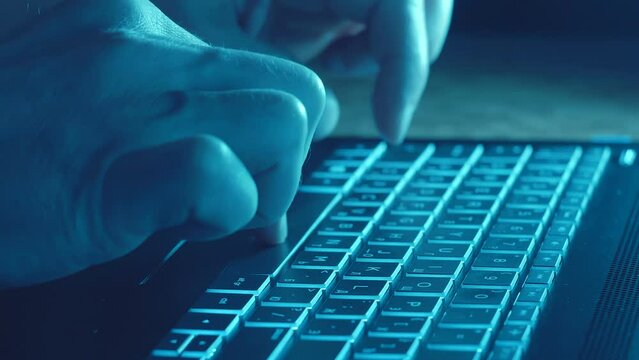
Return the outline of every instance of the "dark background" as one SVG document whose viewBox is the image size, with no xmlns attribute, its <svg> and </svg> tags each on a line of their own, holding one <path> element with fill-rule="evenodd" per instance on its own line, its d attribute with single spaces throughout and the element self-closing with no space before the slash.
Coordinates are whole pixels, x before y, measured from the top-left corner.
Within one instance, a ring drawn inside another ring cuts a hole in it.
<svg viewBox="0 0 639 360">
<path fill-rule="evenodd" d="M 455 12 L 452 29 L 454 33 L 470 33 L 484 35 L 505 35 L 509 36 L 526 35 L 549 37 L 578 38 L 639 38 L 639 1 L 635 0 L 457 0 L 455 6 Z"/>
<path fill-rule="evenodd" d="M 409 135 L 416 138 L 512 139 L 569 140 L 590 140 L 594 138 L 610 137 L 639 140 L 639 0 L 456 0 L 450 34 L 440 58 L 432 67 L 429 82 L 422 102 L 415 115 Z M 336 134 L 342 135 L 378 136 L 375 127 L 371 126 L 370 95 L 373 81 L 369 79 L 344 79 L 325 77 L 327 84 L 335 89 L 341 101 L 342 115 Z"/>
</svg>

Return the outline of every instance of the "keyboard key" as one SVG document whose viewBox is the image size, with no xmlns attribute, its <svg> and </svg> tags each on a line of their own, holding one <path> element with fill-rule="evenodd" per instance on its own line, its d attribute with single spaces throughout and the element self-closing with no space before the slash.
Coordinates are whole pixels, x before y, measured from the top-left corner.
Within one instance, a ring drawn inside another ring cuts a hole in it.
<svg viewBox="0 0 639 360">
<path fill-rule="evenodd" d="M 212 293 L 206 292 L 196 302 L 189 311 L 196 312 L 233 314 L 244 314 L 251 310 L 256 305 L 256 297 L 250 294 L 218 293 Z"/>
<path fill-rule="evenodd" d="M 432 161 L 434 159 L 430 159 L 417 171 L 418 175 L 456 175 L 463 167 L 465 162 L 458 162 L 452 161 L 453 162 L 440 161 L 444 159 Z"/>
<path fill-rule="evenodd" d="M 481 249 L 481 253 L 502 253 L 511 254 L 515 253 L 522 254 L 527 254 L 531 253 L 535 245 L 535 239 L 532 237 L 519 237 L 521 238 L 510 237 L 506 238 L 489 236 L 484 242 Z"/>
<path fill-rule="evenodd" d="M 379 162 L 404 163 L 408 163 L 412 164 L 424 151 L 429 145 L 414 143 L 406 143 L 401 145 L 395 146 L 389 146 L 384 154 L 380 157 Z"/>
<path fill-rule="evenodd" d="M 496 200 L 500 195 L 502 188 L 497 187 L 483 186 L 475 186 L 463 185 L 456 191 L 456 197 L 460 199 L 485 200 Z"/>
<path fill-rule="evenodd" d="M 359 253 L 356 258 L 357 263 L 358 262 L 383 263 L 381 262 L 399 263 L 404 264 L 412 255 L 412 247 L 403 245 L 391 246 L 366 245 Z"/>
<path fill-rule="evenodd" d="M 437 328 L 433 333 L 428 341 L 427 345 L 429 349 L 456 350 L 479 350 L 485 348 L 489 340 L 490 335 L 490 331 L 486 329 L 474 329 L 452 328 Z"/>
<path fill-rule="evenodd" d="M 270 283 L 270 277 L 267 275 L 242 275 L 240 276 L 224 276 L 212 284 L 207 291 L 209 292 L 222 293 L 230 293 L 247 294 L 258 295 L 269 287 Z"/>
<path fill-rule="evenodd" d="M 333 220 L 329 219 L 323 221 L 318 227 L 318 234 L 323 235 L 347 235 L 364 236 L 370 230 L 371 224 L 369 221 L 343 220 Z"/>
<path fill-rule="evenodd" d="M 330 296 L 336 299 L 349 299 L 372 300 L 378 300 L 384 298 L 390 289 L 387 281 L 373 280 L 348 280 L 344 279 L 339 281 Z"/>
<path fill-rule="evenodd" d="M 523 347 L 519 346 L 496 344 L 493 348 L 488 360 L 521 360 L 523 352 Z"/>
<path fill-rule="evenodd" d="M 443 305 L 442 299 L 437 297 L 398 296 L 396 295 L 391 296 L 382 310 L 382 315 L 414 317 L 435 317 L 441 309 Z"/>
<path fill-rule="evenodd" d="M 295 257 L 291 265 L 291 268 L 298 269 L 338 270 L 340 270 L 345 266 L 350 256 L 346 253 L 338 252 L 320 252 L 300 251 Z"/>
<path fill-rule="evenodd" d="M 467 260 L 471 255 L 474 248 L 473 244 L 452 244 L 430 243 L 424 242 L 417 248 L 415 252 L 418 259 L 443 260 Z"/>
<path fill-rule="evenodd" d="M 379 225 L 381 229 L 410 230 L 419 230 L 428 228 L 432 220 L 432 215 L 420 215 L 400 214 L 388 213 L 381 219 Z"/>
<path fill-rule="evenodd" d="M 503 144 L 498 145 L 486 145 L 484 149 L 483 156 L 484 157 L 498 158 L 515 157 L 519 158 L 521 155 L 530 150 L 530 146 L 511 144 Z"/>
<path fill-rule="evenodd" d="M 342 203 L 347 206 L 372 206 L 377 207 L 381 206 L 386 203 L 389 199 L 389 195 L 384 193 L 364 192 L 352 192 L 343 199 Z"/>
<path fill-rule="evenodd" d="M 419 276 L 440 277 L 457 278 L 463 269 L 463 261 L 459 260 L 440 260 L 418 259 L 414 259 L 407 267 L 406 272 L 408 276 Z"/>
<path fill-rule="evenodd" d="M 316 314 L 316 318 L 335 319 L 352 319 L 354 320 L 367 319 L 371 318 L 376 311 L 378 306 L 378 302 L 373 300 L 334 299 L 329 297 L 320 307 Z"/>
<path fill-rule="evenodd" d="M 555 221 L 570 222 L 577 224 L 579 224 L 581 220 L 583 212 L 579 209 L 569 208 L 563 208 L 565 209 L 560 209 L 556 212 L 554 217 Z"/>
<path fill-rule="evenodd" d="M 571 239 L 574 235 L 575 229 L 575 224 L 568 222 L 562 222 L 554 221 L 551 225 L 548 231 L 547 237 L 553 237 L 553 239 L 560 237 L 567 239 Z"/>
<path fill-rule="evenodd" d="M 387 338 L 365 337 L 356 345 L 354 359 L 409 359 L 414 357 L 418 349 L 419 343 L 418 339 L 402 338 Z"/>
<path fill-rule="evenodd" d="M 333 220 L 351 220 L 370 221 L 377 218 L 381 213 L 381 208 L 366 206 L 347 206 L 342 204 L 337 206 L 330 212 L 329 217 Z"/>
<path fill-rule="evenodd" d="M 518 158 L 507 158 L 497 159 L 503 161 L 491 161 L 495 159 L 487 159 L 489 158 L 481 159 L 481 157 L 474 167 L 475 173 L 500 174 L 504 175 L 508 175 L 512 173 L 515 166 L 516 166 Z"/>
<path fill-rule="evenodd" d="M 519 278 L 519 273 L 512 271 L 489 271 L 472 269 L 467 274 L 463 282 L 463 286 L 469 288 L 481 288 L 504 289 L 512 290 L 515 286 Z"/>
<path fill-rule="evenodd" d="M 535 258 L 533 262 L 533 266 L 538 267 L 548 268 L 559 269 L 562 261 L 562 255 L 558 253 L 539 253 Z"/>
<path fill-rule="evenodd" d="M 346 162 L 324 162 L 312 173 L 312 177 L 323 178 L 345 178 L 347 179 L 351 177 L 355 171 L 359 168 L 359 164 L 350 164 Z"/>
<path fill-rule="evenodd" d="M 542 228 L 541 223 L 510 222 L 504 222 L 498 221 L 492 228 L 490 234 L 491 236 L 500 237 L 524 237 L 528 236 L 538 238 L 541 232 Z"/>
<path fill-rule="evenodd" d="M 239 326 L 239 317 L 231 314 L 216 314 L 204 313 L 186 312 L 180 319 L 172 331 L 176 333 L 211 335 L 227 335 Z"/>
<path fill-rule="evenodd" d="M 550 194 L 555 192 L 557 188 L 553 184 L 545 182 L 517 182 L 513 187 L 513 194 Z"/>
<path fill-rule="evenodd" d="M 482 233 L 482 229 L 450 229 L 440 228 L 436 227 L 427 234 L 426 239 L 428 243 L 468 243 L 470 244 L 478 242 L 481 237 Z"/>
<path fill-rule="evenodd" d="M 351 349 L 351 343 L 348 341 L 326 341 L 324 340 L 320 342 L 313 340 L 298 339 L 294 341 L 292 346 L 283 359 L 288 360 L 308 359 L 311 353 L 313 359 L 328 359 L 343 360 L 348 359 Z"/>
<path fill-rule="evenodd" d="M 305 321 L 308 316 L 308 310 L 303 307 L 272 307 L 258 306 L 255 311 L 245 322 L 245 327 L 257 327 L 280 328 L 298 327 Z M 246 331 L 243 328 L 241 332 Z"/>
<path fill-rule="evenodd" d="M 496 341 L 497 344 L 515 344 L 526 343 L 530 340 L 531 332 L 531 326 L 527 325 L 515 324 L 505 324 L 500 331 Z"/>
<path fill-rule="evenodd" d="M 536 306 L 526 306 L 519 304 L 515 304 L 512 308 L 509 314 L 507 319 L 507 323 L 514 324 L 518 324 L 531 325 L 535 324 L 539 316 L 540 308 Z"/>
<path fill-rule="evenodd" d="M 300 189 L 309 192 L 317 191 L 315 192 L 326 192 L 339 193 L 349 180 L 350 179 L 346 177 L 340 178 L 322 177 L 321 174 L 313 174 L 304 180 Z"/>
<path fill-rule="evenodd" d="M 411 184 L 416 187 L 425 187 L 446 188 L 450 187 L 452 183 L 455 179 L 457 174 L 435 174 L 423 173 L 419 173 L 411 180 Z"/>
<path fill-rule="evenodd" d="M 400 194 L 400 199 L 404 200 L 419 201 L 438 200 L 442 199 L 447 189 L 441 188 L 432 188 L 418 187 L 412 186 L 409 182 L 409 184 Z"/>
<path fill-rule="evenodd" d="M 433 360 L 480 360 L 482 353 L 477 351 L 449 350 L 442 350 L 428 349 L 423 352 L 424 359 Z"/>
<path fill-rule="evenodd" d="M 393 204 L 390 209 L 391 213 L 396 214 L 426 215 L 431 214 L 436 212 L 440 206 L 440 200 L 427 200 L 423 201 L 405 200 L 400 199 Z"/>
<path fill-rule="evenodd" d="M 404 296 L 427 296 L 444 297 L 452 290 L 453 284 L 453 280 L 448 278 L 438 277 L 405 277 L 398 282 L 395 292 L 395 295 Z"/>
<path fill-rule="evenodd" d="M 415 338 L 424 336 L 431 325 L 431 319 L 424 317 L 403 317 L 380 315 L 369 328 L 368 335 L 372 337 L 411 338 Z"/>
<path fill-rule="evenodd" d="M 191 339 L 192 339 L 192 335 L 188 334 L 176 333 L 169 333 L 161 340 L 155 348 L 152 353 L 154 356 L 163 357 L 161 356 L 172 357 L 177 357 L 188 344 Z"/>
<path fill-rule="evenodd" d="M 476 214 L 459 214 L 449 213 L 443 215 L 438 221 L 438 228 L 449 228 L 453 229 L 468 228 L 472 229 L 484 227 L 488 226 L 491 218 L 488 213 Z"/>
<path fill-rule="evenodd" d="M 420 230 L 376 229 L 368 236 L 367 241 L 369 245 L 415 245 L 422 240 L 423 234 Z"/>
<path fill-rule="evenodd" d="M 245 327 L 225 345 L 222 354 L 222 359 L 232 360 L 237 359 L 260 359 L 275 358 L 286 349 L 293 339 L 293 332 L 288 329 L 280 328 L 259 328 Z"/>
<path fill-rule="evenodd" d="M 360 247 L 362 242 L 361 237 L 354 235 L 347 235 L 331 236 L 315 234 L 305 241 L 305 251 L 310 252 L 317 251 L 322 252 L 326 251 L 331 252 L 344 252 L 353 253 Z"/>
<path fill-rule="evenodd" d="M 449 308 L 444 314 L 439 325 L 440 327 L 453 328 L 482 329 L 490 329 L 494 328 L 499 320 L 501 311 L 497 309 L 483 308 Z"/>
<path fill-rule="evenodd" d="M 398 277 L 401 272 L 401 265 L 398 263 L 376 263 L 354 262 L 347 270 L 343 277 L 344 279 L 359 280 L 378 280 L 393 281 Z"/>
<path fill-rule="evenodd" d="M 345 341 L 356 340 L 363 334 L 365 326 L 363 321 L 357 320 L 342 320 L 317 318 L 309 321 L 302 332 L 301 338 L 308 340 L 340 340 Z"/>
<path fill-rule="evenodd" d="M 548 293 L 548 289 L 543 287 L 539 287 L 527 285 L 524 285 L 521 290 L 517 298 L 516 302 L 520 304 L 523 303 L 531 303 L 536 304 L 541 306 L 545 301 Z"/>
<path fill-rule="evenodd" d="M 397 179 L 361 179 L 355 186 L 356 191 L 369 192 L 373 192 L 388 193 L 392 191 L 398 183 L 400 181 Z"/>
<path fill-rule="evenodd" d="M 511 174 L 498 174 L 492 173 L 478 172 L 472 169 L 465 179 L 464 184 L 467 186 L 495 187 L 501 188 L 505 187 L 508 180 Z"/>
<path fill-rule="evenodd" d="M 369 169 L 363 179 L 371 179 L 394 180 L 400 180 L 404 175 L 408 168 L 390 167 L 378 166 L 374 166 L 370 169 Z"/>
<path fill-rule="evenodd" d="M 205 358 L 210 358 L 221 348 L 223 341 L 223 336 L 207 335 L 198 335 L 193 338 L 189 343 L 182 353 L 182 357 L 189 358 L 196 358 L 200 359 Z"/>
<path fill-rule="evenodd" d="M 554 193 L 548 194 L 512 194 L 506 201 L 506 207 L 509 208 L 525 209 L 538 208 L 545 209 L 548 207 L 553 207 L 556 203 L 557 199 Z"/>
<path fill-rule="evenodd" d="M 312 308 L 321 300 L 323 293 L 322 289 L 315 288 L 301 288 L 297 287 L 293 288 L 279 287 L 273 287 L 264 297 L 261 302 L 261 306 L 288 307 L 303 307 Z"/>
<path fill-rule="evenodd" d="M 526 284 L 533 285 L 545 286 L 549 286 L 553 283 L 556 273 L 553 269 L 549 268 L 533 267 L 532 268 L 528 275 L 526 279 Z"/>
<path fill-rule="evenodd" d="M 437 161 L 437 163 L 444 160 L 438 158 L 445 158 L 445 162 L 453 162 L 458 159 L 460 159 L 465 162 L 467 158 L 471 156 L 475 152 L 477 147 L 475 145 L 455 144 L 438 144 L 436 149 L 431 158 L 428 162 L 433 162 Z"/>
<path fill-rule="evenodd" d="M 466 307 L 489 308 L 503 308 L 507 303 L 510 295 L 510 291 L 501 289 L 483 289 L 461 288 L 456 293 L 452 303 L 452 307 Z"/>
<path fill-rule="evenodd" d="M 553 252 L 557 252 L 563 254 L 567 253 L 569 242 L 569 238 L 565 236 L 555 236 L 549 235 L 544 239 L 542 243 L 539 251 L 542 253 Z"/>
<path fill-rule="evenodd" d="M 482 214 L 493 213 L 496 211 L 498 203 L 492 200 L 483 200 L 461 199 L 456 199 L 456 198 L 448 203 L 447 208 L 447 212 L 453 214 Z"/>
<path fill-rule="evenodd" d="M 549 208 L 547 207 L 527 208 L 529 209 L 517 208 L 512 208 L 506 207 L 500 212 L 499 217 L 500 222 L 529 222 L 534 223 L 547 222 L 550 214 Z"/>
<path fill-rule="evenodd" d="M 336 273 L 332 270 L 322 270 L 300 269 L 292 269 L 290 268 L 283 271 L 283 273 L 279 276 L 276 284 L 278 287 L 313 288 L 327 288 L 336 280 Z"/>
<path fill-rule="evenodd" d="M 480 252 L 478 256 L 475 259 L 472 266 L 473 269 L 509 270 L 518 271 L 522 271 L 527 263 L 527 256 L 523 254 L 499 253 L 492 253 Z"/>
</svg>

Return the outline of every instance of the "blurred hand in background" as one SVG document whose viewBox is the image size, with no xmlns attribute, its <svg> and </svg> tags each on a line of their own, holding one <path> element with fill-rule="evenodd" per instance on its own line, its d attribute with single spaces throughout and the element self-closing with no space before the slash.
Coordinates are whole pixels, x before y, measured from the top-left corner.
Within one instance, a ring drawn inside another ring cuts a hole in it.
<svg viewBox="0 0 639 360">
<path fill-rule="evenodd" d="M 216 45 L 277 55 L 303 63 L 311 63 L 316 69 L 346 76 L 376 76 L 376 84 L 372 99 L 375 120 L 382 136 L 391 143 L 398 143 L 403 140 L 426 84 L 430 65 L 440 54 L 449 28 L 454 0 L 213 0 L 153 0 L 165 13 L 179 24 L 204 40 Z M 327 105 L 316 133 L 317 138 L 326 137 L 335 126 L 339 116 L 339 104 L 330 88 L 327 92 Z"/>
</svg>

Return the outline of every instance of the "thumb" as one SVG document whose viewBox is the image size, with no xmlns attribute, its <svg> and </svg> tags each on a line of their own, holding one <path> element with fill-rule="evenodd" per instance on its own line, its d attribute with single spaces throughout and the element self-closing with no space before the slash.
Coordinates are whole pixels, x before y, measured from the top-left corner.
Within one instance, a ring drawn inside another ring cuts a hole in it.
<svg viewBox="0 0 639 360">
<path fill-rule="evenodd" d="M 257 189 L 249 172 L 226 144 L 213 136 L 198 136 L 126 154 L 115 161 L 108 170 L 103 185 L 102 215 L 104 229 L 109 240 L 108 253 L 114 257 L 124 255 L 138 246 L 147 238 L 159 230 L 167 230 L 183 239 L 211 239 L 223 237 L 241 228 L 253 218 L 257 207 Z"/>
</svg>

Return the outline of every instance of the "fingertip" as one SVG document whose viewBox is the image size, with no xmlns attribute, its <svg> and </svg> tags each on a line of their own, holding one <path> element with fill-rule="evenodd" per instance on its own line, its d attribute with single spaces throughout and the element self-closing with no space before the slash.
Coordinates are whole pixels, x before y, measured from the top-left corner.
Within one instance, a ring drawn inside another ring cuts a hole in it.
<svg viewBox="0 0 639 360">
<path fill-rule="evenodd" d="M 387 94 L 390 88 L 392 93 L 393 87 L 383 83 L 383 79 L 379 79 L 373 97 L 373 108 L 376 125 L 382 138 L 387 142 L 394 145 L 399 145 L 404 141 L 414 114 L 417 105 L 417 101 L 408 101 L 403 97 L 398 99 L 396 94 Z"/>
<path fill-rule="evenodd" d="M 266 227 L 255 230 L 258 240 L 267 245 L 276 245 L 285 242 L 288 235 L 288 226 L 287 217 L 285 213 L 277 222 Z"/>
<path fill-rule="evenodd" d="M 325 108 L 318 125 L 315 131 L 313 138 L 314 141 L 320 140 L 330 135 L 335 128 L 339 120 L 340 114 L 340 105 L 338 100 L 334 92 L 330 89 L 326 89 L 326 103 Z"/>
</svg>

